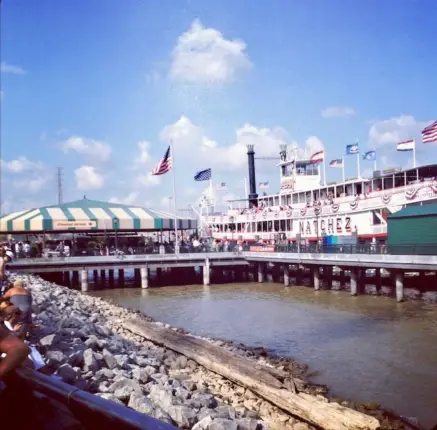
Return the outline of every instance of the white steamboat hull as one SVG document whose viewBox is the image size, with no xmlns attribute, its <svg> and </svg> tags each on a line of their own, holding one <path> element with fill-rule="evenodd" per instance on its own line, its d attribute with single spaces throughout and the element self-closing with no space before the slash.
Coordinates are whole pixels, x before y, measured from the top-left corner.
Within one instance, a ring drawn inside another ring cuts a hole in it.
<svg viewBox="0 0 437 430">
<path fill-rule="evenodd" d="M 221 215 L 203 216 L 202 220 L 212 237 L 219 239 L 238 240 L 274 239 L 279 235 L 284 235 L 289 239 L 295 239 L 298 233 L 302 239 L 316 239 L 326 235 L 351 235 L 354 231 L 361 237 L 369 238 L 384 237 L 387 233 L 387 225 L 385 219 L 381 214 L 382 209 L 391 214 L 408 205 L 437 201 L 437 181 L 425 181 L 420 183 L 383 191 L 376 191 L 360 198 L 351 196 L 338 198 L 331 201 L 324 201 L 307 204 L 296 204 L 291 208 L 273 207 L 263 211 L 245 210 L 243 214 L 239 210 L 230 211 L 226 214 Z"/>
</svg>

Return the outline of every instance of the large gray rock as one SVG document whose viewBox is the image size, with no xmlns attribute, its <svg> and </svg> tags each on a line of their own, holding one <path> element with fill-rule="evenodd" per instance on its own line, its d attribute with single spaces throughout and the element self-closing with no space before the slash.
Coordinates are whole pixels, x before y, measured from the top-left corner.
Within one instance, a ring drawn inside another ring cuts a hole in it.
<svg viewBox="0 0 437 430">
<path fill-rule="evenodd" d="M 61 377 L 63 381 L 69 384 L 73 384 L 73 385 L 77 382 L 78 378 L 78 375 L 76 371 L 68 364 L 63 364 L 57 369 L 56 374 L 57 375 Z"/>
<path fill-rule="evenodd" d="M 117 361 L 110 351 L 106 350 L 108 349 L 104 349 L 102 352 L 103 359 L 109 369 L 113 369 L 117 367 L 118 364 Z"/>
<path fill-rule="evenodd" d="M 66 361 L 66 358 L 63 352 L 54 350 L 56 351 L 48 351 L 46 354 L 47 364 L 50 365 L 59 365 L 65 361 Z"/>
<path fill-rule="evenodd" d="M 190 428 L 194 425 L 197 420 L 196 411 L 186 406 L 176 405 L 171 405 L 167 411 L 169 415 L 176 423 L 180 428 L 186 428 L 186 429 Z"/>
<path fill-rule="evenodd" d="M 39 342 L 41 346 L 48 348 L 53 348 L 60 339 L 58 335 L 56 334 L 51 334 L 42 338 L 41 338 Z"/>
<path fill-rule="evenodd" d="M 69 355 L 67 360 L 69 364 L 73 366 L 73 367 L 77 366 L 81 367 L 83 365 L 84 357 L 84 352 L 83 350 L 79 350 Z"/>
<path fill-rule="evenodd" d="M 147 397 L 143 395 L 140 395 L 134 392 L 130 395 L 128 406 L 129 407 L 135 410 L 144 414 L 152 416 L 156 407 L 156 405 Z"/>
<path fill-rule="evenodd" d="M 261 430 L 264 428 L 263 426 L 258 420 L 250 418 L 242 418 L 237 420 L 237 422 L 238 430 Z"/>
<path fill-rule="evenodd" d="M 192 427 L 192 430 L 208 430 L 209 426 L 213 421 L 212 417 L 208 415 L 203 418 L 196 424 Z"/>
<path fill-rule="evenodd" d="M 133 369 L 132 370 L 132 375 L 134 379 L 139 381 L 141 383 L 146 384 L 149 380 L 149 374 L 143 369 L 139 368 L 135 368 Z"/>
<path fill-rule="evenodd" d="M 109 386 L 109 391 L 114 393 L 117 398 L 124 400 L 128 399 L 132 392 L 140 395 L 144 394 L 139 384 L 132 380 L 126 378 L 122 378 Z"/>
<path fill-rule="evenodd" d="M 167 413 L 168 408 L 173 405 L 173 401 L 174 401 L 172 393 L 169 389 L 159 385 L 153 385 L 150 390 L 149 397 L 154 403 L 158 405 Z"/>
<path fill-rule="evenodd" d="M 216 418 L 212 423 L 208 425 L 207 430 L 238 430 L 238 426 L 236 422 L 234 421 L 220 418 Z"/>
<path fill-rule="evenodd" d="M 84 351 L 83 356 L 83 368 L 84 372 L 89 372 L 89 371 L 93 372 L 97 372 L 98 371 L 100 367 L 94 355 L 93 349 L 89 348 Z"/>
</svg>

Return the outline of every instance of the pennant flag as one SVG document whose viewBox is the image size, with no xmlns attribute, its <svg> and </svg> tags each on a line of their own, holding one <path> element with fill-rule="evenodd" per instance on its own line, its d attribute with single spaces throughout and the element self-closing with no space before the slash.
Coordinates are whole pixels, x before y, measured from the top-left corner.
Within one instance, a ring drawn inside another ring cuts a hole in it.
<svg viewBox="0 0 437 430">
<path fill-rule="evenodd" d="M 259 188 L 262 189 L 267 189 L 269 186 L 269 181 L 264 181 L 266 182 L 260 182 L 259 184 Z"/>
<path fill-rule="evenodd" d="M 224 182 L 222 182 L 218 184 L 217 183 L 216 188 L 218 190 L 227 190 L 228 188 L 226 183 Z"/>
<path fill-rule="evenodd" d="M 310 163 L 313 164 L 319 163 L 323 161 L 324 159 L 324 150 L 316 152 L 315 153 L 311 155 L 310 159 Z"/>
<path fill-rule="evenodd" d="M 193 179 L 196 181 L 201 181 L 210 180 L 211 178 L 211 168 L 210 168 L 197 172 Z"/>
<path fill-rule="evenodd" d="M 354 143 L 356 144 L 347 145 L 346 148 L 346 155 L 351 155 L 359 153 L 359 147 L 358 143 Z"/>
<path fill-rule="evenodd" d="M 413 139 L 409 139 L 411 140 L 404 141 L 397 143 L 397 151 L 413 151 L 415 148 L 415 140 Z"/>
<path fill-rule="evenodd" d="M 376 151 L 372 150 L 370 151 L 368 151 L 363 154 L 363 160 L 371 161 L 375 161 L 376 159 Z"/>
<path fill-rule="evenodd" d="M 423 143 L 426 143 L 437 142 L 437 121 L 426 127 L 422 130 L 422 139 Z"/>
<path fill-rule="evenodd" d="M 335 159 L 331 161 L 330 160 L 329 166 L 335 168 L 339 168 L 343 167 L 343 159 Z"/>
<path fill-rule="evenodd" d="M 170 171 L 172 167 L 171 150 L 171 146 L 169 146 L 164 156 L 159 162 L 153 170 L 151 174 L 154 175 L 162 175 Z"/>
</svg>

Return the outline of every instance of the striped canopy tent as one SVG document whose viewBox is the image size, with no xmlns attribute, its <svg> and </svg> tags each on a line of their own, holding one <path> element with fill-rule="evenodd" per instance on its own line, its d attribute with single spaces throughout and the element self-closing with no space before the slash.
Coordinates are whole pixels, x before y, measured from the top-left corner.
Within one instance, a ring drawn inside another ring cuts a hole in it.
<svg viewBox="0 0 437 430">
<path fill-rule="evenodd" d="M 31 233 L 54 232 L 58 233 L 73 231 L 81 232 L 104 231 L 108 232 L 123 231 L 157 231 L 174 230 L 175 218 L 173 214 L 141 207 L 85 199 L 81 200 L 8 214 L 0 217 L 0 233 Z M 197 220 L 177 216 L 178 230 L 189 230 L 197 228 Z"/>
</svg>

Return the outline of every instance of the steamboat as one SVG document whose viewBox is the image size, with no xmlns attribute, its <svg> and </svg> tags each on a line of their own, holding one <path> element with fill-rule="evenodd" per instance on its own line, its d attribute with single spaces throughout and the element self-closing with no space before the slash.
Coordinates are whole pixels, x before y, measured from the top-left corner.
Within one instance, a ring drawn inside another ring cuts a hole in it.
<svg viewBox="0 0 437 430">
<path fill-rule="evenodd" d="M 426 165 L 409 169 L 395 168 L 381 171 L 375 170 L 370 178 L 356 178 L 330 183 L 322 182 L 322 163 L 313 156 L 306 159 L 298 158 L 295 150 L 288 150 L 286 146 L 282 146 L 279 153 L 280 189 L 276 194 L 259 196 L 256 191 L 255 160 L 254 145 L 248 145 L 249 185 L 249 192 L 243 208 L 235 208 L 236 202 L 230 202 L 229 211 L 222 213 L 213 213 L 202 217 L 202 222 L 207 234 L 214 239 L 234 241 L 274 241 L 285 240 L 302 243 L 322 242 L 330 244 L 363 243 L 385 243 L 387 236 L 387 216 L 409 205 L 419 205 L 437 202 L 437 165 Z"/>
</svg>

